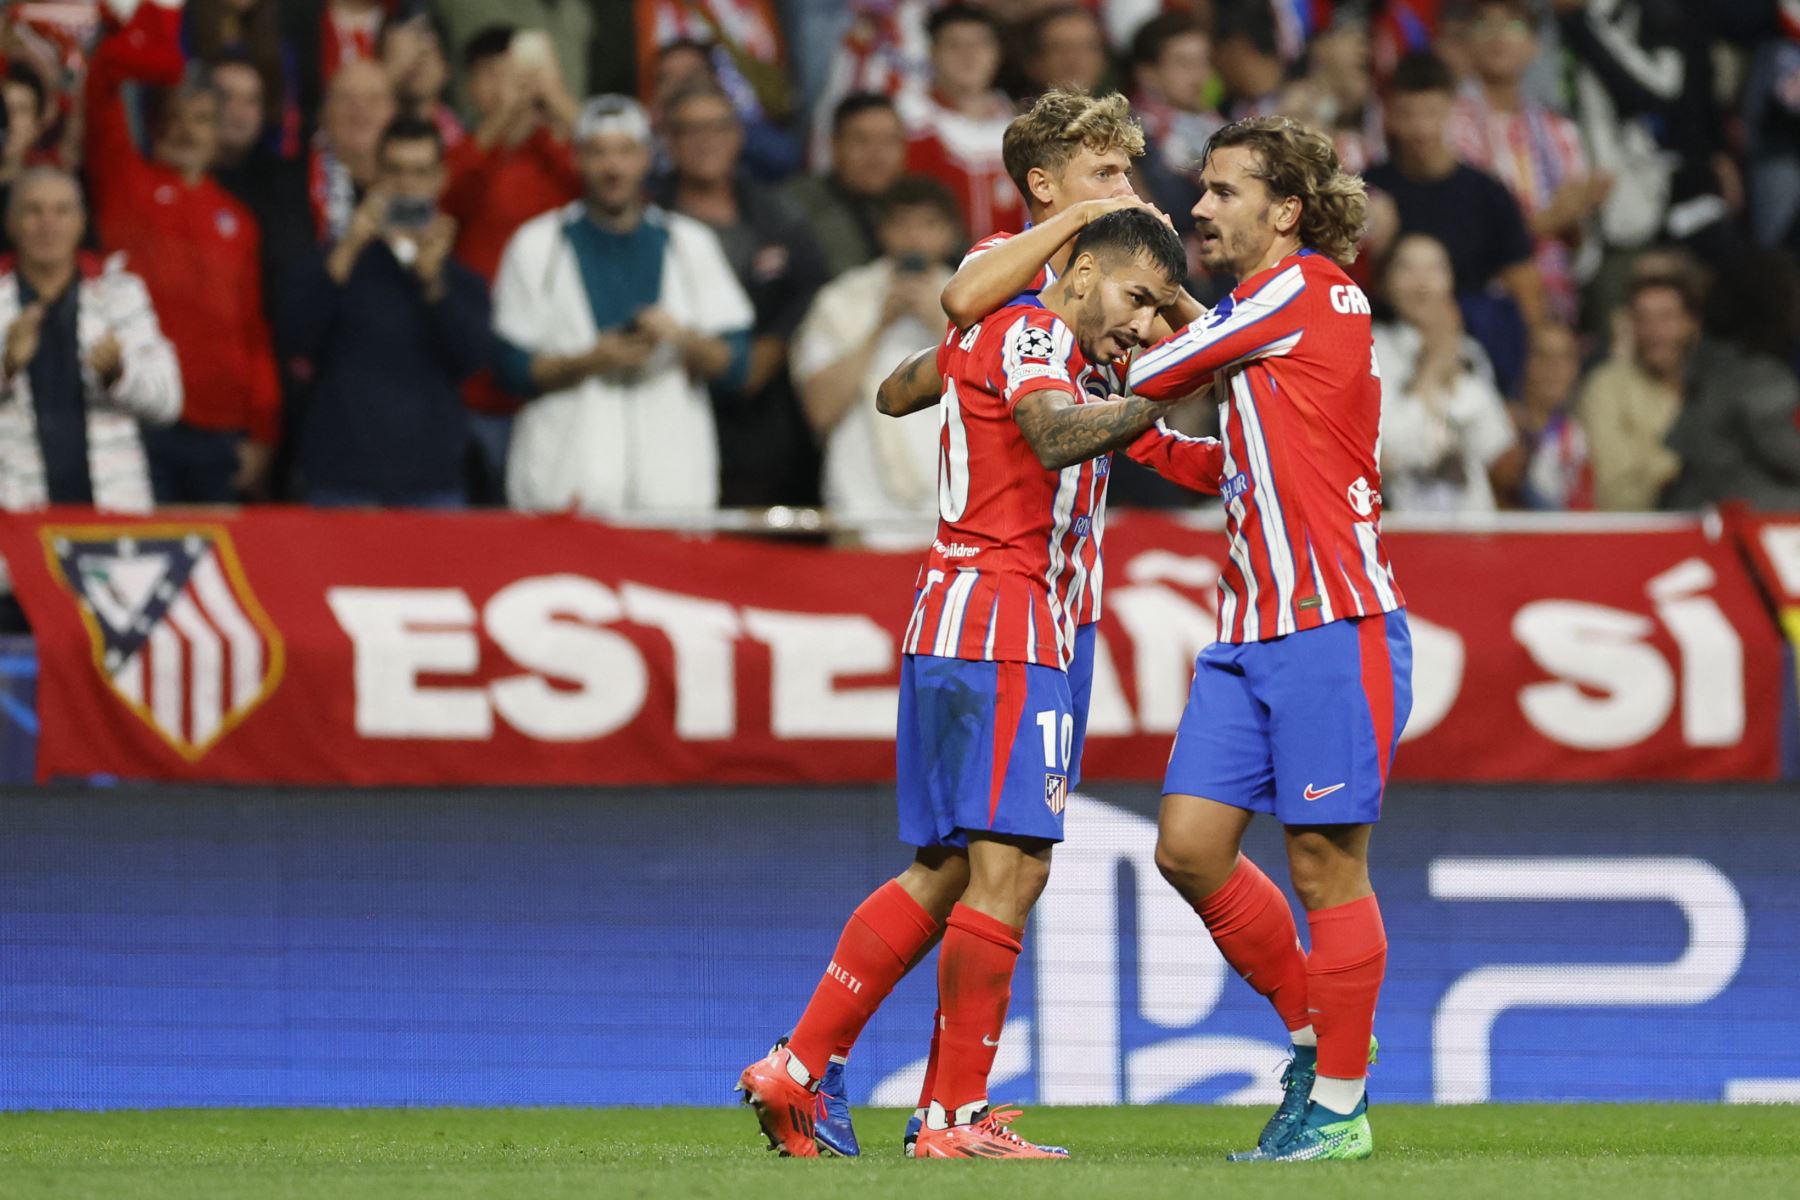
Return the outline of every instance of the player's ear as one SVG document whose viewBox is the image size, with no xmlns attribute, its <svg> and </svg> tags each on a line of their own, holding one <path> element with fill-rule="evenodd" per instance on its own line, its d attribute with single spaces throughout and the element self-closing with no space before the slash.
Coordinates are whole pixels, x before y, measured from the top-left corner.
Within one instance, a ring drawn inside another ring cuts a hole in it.
<svg viewBox="0 0 1800 1200">
<path fill-rule="evenodd" d="M 1303 201 L 1297 197 L 1290 196 L 1283 199 L 1277 209 L 1276 224 L 1277 232 L 1285 236 L 1296 232 L 1299 228 L 1303 207 Z"/>
<path fill-rule="evenodd" d="M 1096 258 L 1092 251 L 1083 251 L 1073 265 L 1073 274 L 1075 282 L 1074 293 L 1080 297 L 1084 297 L 1091 292 L 1097 281 L 1099 266 Z"/>
<path fill-rule="evenodd" d="M 1041 167 L 1033 167 L 1028 170 L 1027 185 L 1030 196 L 1042 205 L 1047 206 L 1054 202 L 1054 182 L 1050 173 Z"/>
</svg>

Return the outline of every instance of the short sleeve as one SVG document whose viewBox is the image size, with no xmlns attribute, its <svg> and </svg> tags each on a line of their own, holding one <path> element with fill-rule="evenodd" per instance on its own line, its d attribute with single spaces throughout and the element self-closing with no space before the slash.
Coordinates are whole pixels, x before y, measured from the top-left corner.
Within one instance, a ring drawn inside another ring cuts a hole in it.
<svg viewBox="0 0 1800 1200">
<path fill-rule="evenodd" d="M 971 246 L 964 256 L 959 266 L 965 266 L 1008 239 L 1011 235 L 1004 233 L 998 233 L 987 236 Z"/>
<path fill-rule="evenodd" d="M 999 349 L 1003 399 L 1009 411 L 1026 395 L 1039 390 L 1056 389 L 1074 393 L 1076 389 L 1071 370 L 1071 359 L 1075 343 L 1073 334 L 1061 320 L 1046 312 L 1021 316 L 1005 330 Z"/>
</svg>

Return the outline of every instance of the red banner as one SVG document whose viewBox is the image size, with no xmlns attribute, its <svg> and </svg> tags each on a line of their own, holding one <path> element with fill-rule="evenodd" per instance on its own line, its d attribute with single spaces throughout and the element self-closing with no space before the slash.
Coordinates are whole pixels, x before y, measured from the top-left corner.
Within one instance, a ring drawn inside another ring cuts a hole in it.
<svg viewBox="0 0 1800 1200">
<path fill-rule="evenodd" d="M 806 783 L 891 779 L 899 636 L 909 611 L 916 557 L 614 528 L 570 517 L 245 511 L 216 517 L 133 519 L 54 509 L 0 519 L 0 545 L 40 646 L 40 773 L 269 783 L 470 784 Z M 1708 539 L 1698 522 L 1576 532 L 1390 532 L 1390 550 L 1409 603 L 1416 656 L 1414 712 L 1396 768 L 1399 777 L 1454 780 L 1755 779 L 1776 776 L 1782 697 L 1779 639 L 1735 544 Z M 1222 534 L 1156 515 L 1116 512 L 1108 522 L 1105 606 L 1085 770 L 1088 778 L 1159 779 L 1199 650 L 1211 640 Z"/>
</svg>

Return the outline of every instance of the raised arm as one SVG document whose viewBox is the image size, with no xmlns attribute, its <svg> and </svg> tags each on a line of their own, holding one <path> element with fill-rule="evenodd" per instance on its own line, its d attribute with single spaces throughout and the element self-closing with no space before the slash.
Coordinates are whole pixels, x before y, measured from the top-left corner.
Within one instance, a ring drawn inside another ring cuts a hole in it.
<svg viewBox="0 0 1800 1200">
<path fill-rule="evenodd" d="M 876 407 L 884 416 L 901 417 L 934 406 L 942 396 L 942 379 L 937 366 L 937 346 L 932 346 L 918 351 L 908 356 L 884 379 L 877 392 Z"/>
<path fill-rule="evenodd" d="M 106 30 L 92 54 L 85 83 L 84 158 L 99 205 L 138 203 L 140 190 L 131 175 L 143 169 L 142 156 L 134 140 L 122 96 L 122 88 L 130 81 L 163 86 L 180 82 L 186 64 L 179 44 L 182 9 L 160 4 L 141 3 L 127 24 Z"/>
<path fill-rule="evenodd" d="M 1199 391 L 1217 371 L 1236 363 L 1288 353 L 1299 340 L 1303 327 L 1298 301 L 1305 287 L 1301 266 L 1295 264 L 1271 277 L 1258 291 L 1229 307 L 1222 304 L 1211 316 L 1191 324 L 1172 337 L 1137 355 L 1129 370 L 1129 388 L 1134 394 L 1165 402 Z"/>
<path fill-rule="evenodd" d="M 1039 224 L 1005 240 L 970 251 L 940 297 L 945 313 L 959 329 L 964 331 L 1029 288 L 1045 265 L 1093 219 L 1119 208 L 1141 206 L 1143 202 L 1134 196 L 1080 202 Z"/>
</svg>

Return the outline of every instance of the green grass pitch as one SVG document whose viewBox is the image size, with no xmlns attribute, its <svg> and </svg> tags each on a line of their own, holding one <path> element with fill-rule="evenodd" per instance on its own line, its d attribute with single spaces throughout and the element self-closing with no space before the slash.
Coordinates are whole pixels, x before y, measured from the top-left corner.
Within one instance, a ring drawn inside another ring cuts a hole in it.
<svg viewBox="0 0 1800 1200">
<path fill-rule="evenodd" d="M 910 1198 L 1133 1200 L 1138 1197 L 1325 1200 L 1337 1197 L 1534 1200 L 1800 1197 L 1800 1107 L 1596 1106 L 1376 1107 L 1377 1158 L 1366 1163 L 1233 1166 L 1221 1155 L 1250 1141 L 1265 1114 L 1252 1110 L 1180 1107 L 1029 1110 L 1018 1126 L 1025 1136 L 1067 1143 L 1078 1157 L 1066 1163 L 908 1162 L 897 1149 L 905 1113 L 860 1110 L 857 1129 L 870 1144 L 862 1160 L 783 1161 L 768 1153 L 747 1109 L 582 1110 L 208 1110 L 0 1115 L 0 1198 L 89 1197 L 119 1200 L 262 1197 L 328 1200 L 489 1197 L 630 1200 L 637 1197 Z"/>
</svg>

